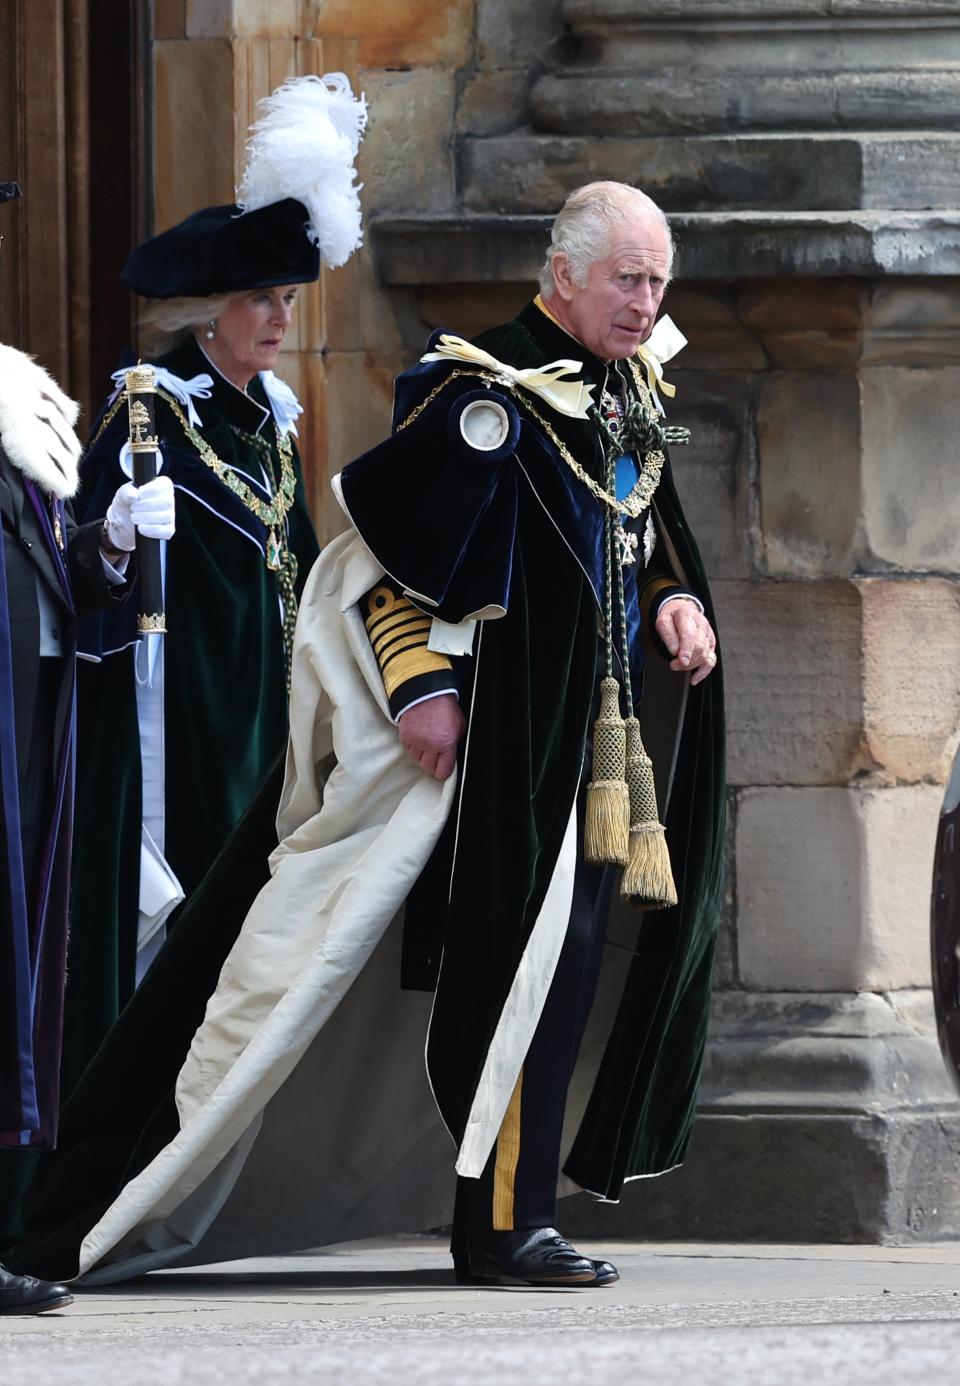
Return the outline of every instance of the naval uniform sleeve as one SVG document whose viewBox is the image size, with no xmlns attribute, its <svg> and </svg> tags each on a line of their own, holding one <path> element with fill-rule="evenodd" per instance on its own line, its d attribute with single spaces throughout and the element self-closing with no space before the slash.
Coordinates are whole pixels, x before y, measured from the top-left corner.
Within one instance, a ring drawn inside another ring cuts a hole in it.
<svg viewBox="0 0 960 1386">
<path fill-rule="evenodd" d="M 432 620 L 405 596 L 399 586 L 386 577 L 365 595 L 360 604 L 368 637 L 378 663 L 392 717 L 395 721 L 414 704 L 447 693 L 459 695 L 451 658 L 428 649 Z"/>
</svg>

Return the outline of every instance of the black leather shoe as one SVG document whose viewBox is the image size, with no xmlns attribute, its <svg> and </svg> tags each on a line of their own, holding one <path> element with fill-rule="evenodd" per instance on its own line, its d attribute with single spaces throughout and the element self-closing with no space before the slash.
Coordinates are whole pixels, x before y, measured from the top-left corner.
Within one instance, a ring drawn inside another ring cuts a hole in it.
<svg viewBox="0 0 960 1386">
<path fill-rule="evenodd" d="M 596 1287 L 603 1287 L 617 1282 L 620 1278 L 618 1270 L 611 1262 L 604 1260 L 593 1260 L 592 1264 L 596 1274 Z"/>
<path fill-rule="evenodd" d="M 0 1315 L 22 1314 L 27 1315 L 37 1314 L 67 1307 L 73 1303 L 73 1297 L 65 1286 L 37 1279 L 33 1277 L 15 1275 L 0 1264 Z"/>
<path fill-rule="evenodd" d="M 507 1232 L 482 1232 L 469 1235 L 464 1249 L 454 1253 L 455 1278 L 462 1284 L 494 1284 L 516 1282 L 537 1286 L 593 1286 L 599 1283 L 595 1263 L 582 1255 L 554 1229 L 550 1227 Z"/>
</svg>

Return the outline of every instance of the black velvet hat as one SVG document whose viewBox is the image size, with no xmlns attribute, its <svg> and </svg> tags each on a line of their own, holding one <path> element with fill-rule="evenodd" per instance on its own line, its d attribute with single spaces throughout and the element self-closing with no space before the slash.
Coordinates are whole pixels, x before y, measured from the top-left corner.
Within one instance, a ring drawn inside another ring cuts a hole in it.
<svg viewBox="0 0 960 1386">
<path fill-rule="evenodd" d="M 17 182 L 5 182 L 0 184 L 0 203 L 17 198 L 21 197 L 21 190 Z"/>
<path fill-rule="evenodd" d="M 319 248 L 308 237 L 308 210 L 300 201 L 288 198 L 244 214 L 236 204 L 201 209 L 135 249 L 127 259 L 120 278 L 133 291 L 148 298 L 200 297 L 317 280 L 322 261 Z"/>
</svg>

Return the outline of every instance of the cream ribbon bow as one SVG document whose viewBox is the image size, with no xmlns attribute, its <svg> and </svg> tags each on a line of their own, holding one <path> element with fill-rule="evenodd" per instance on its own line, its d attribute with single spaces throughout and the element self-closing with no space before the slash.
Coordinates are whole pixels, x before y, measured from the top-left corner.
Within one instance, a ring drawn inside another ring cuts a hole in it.
<svg viewBox="0 0 960 1386">
<path fill-rule="evenodd" d="M 452 333 L 439 337 L 438 349 L 423 356 L 420 362 L 459 361 L 485 368 L 497 376 L 503 384 L 518 386 L 537 394 L 559 412 L 570 417 L 586 419 L 591 405 L 593 387 L 582 382 L 562 380 L 563 376 L 579 373 L 583 368 L 583 363 L 570 359 L 561 359 L 538 368 L 519 369 L 499 361 L 491 355 Z"/>
<path fill-rule="evenodd" d="M 646 370 L 649 386 L 660 414 L 665 411 L 658 395 L 658 387 L 670 400 L 676 395 L 676 387 L 668 383 L 663 377 L 663 366 L 684 348 L 688 341 L 669 317 L 664 317 L 657 322 L 648 339 L 637 348 L 637 354 Z"/>
<path fill-rule="evenodd" d="M 155 374 L 155 381 L 157 388 L 163 389 L 173 396 L 186 408 L 189 424 L 195 428 L 202 428 L 202 422 L 193 402 L 194 398 L 205 400 L 210 398 L 214 382 L 212 377 L 206 373 L 199 374 L 188 380 L 182 379 L 163 367 L 150 363 L 143 364 L 150 364 Z M 117 388 L 110 398 L 110 404 L 118 397 L 125 385 L 125 368 L 112 373 L 111 377 Z"/>
</svg>

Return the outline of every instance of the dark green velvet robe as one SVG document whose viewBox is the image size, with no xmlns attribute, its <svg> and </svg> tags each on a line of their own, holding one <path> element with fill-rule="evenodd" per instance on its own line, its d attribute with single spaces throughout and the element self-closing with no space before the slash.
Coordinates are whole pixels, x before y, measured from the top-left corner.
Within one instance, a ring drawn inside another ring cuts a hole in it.
<svg viewBox="0 0 960 1386">
<path fill-rule="evenodd" d="M 167 548 L 165 666 L 165 855 L 189 899 L 250 802 L 287 738 L 287 703 L 281 620 L 276 577 L 264 563 L 265 528 L 205 465 L 167 404 L 158 396 L 157 427 L 166 468 L 176 487 L 177 531 Z M 133 599 L 125 624 L 105 619 L 88 623 L 80 647 L 102 662 L 81 661 L 78 685 L 78 746 L 77 815 L 64 1048 L 64 1092 L 68 1094 L 134 990 L 139 881 L 141 770 L 130 617 L 137 607 Z M 159 363 L 184 380 L 205 372 L 213 377 L 212 398 L 195 400 L 204 438 L 219 458 L 262 487 L 262 471 L 256 448 L 233 430 L 267 438 L 279 476 L 276 437 L 267 398 L 256 376 L 245 395 L 217 373 L 192 337 Z M 100 516 L 122 477 L 117 458 L 128 427 L 123 408 L 92 445 L 82 464 L 80 512 L 84 521 Z M 288 522 L 289 544 L 299 564 L 298 592 L 318 552 L 296 457 L 298 485 Z"/>
</svg>

